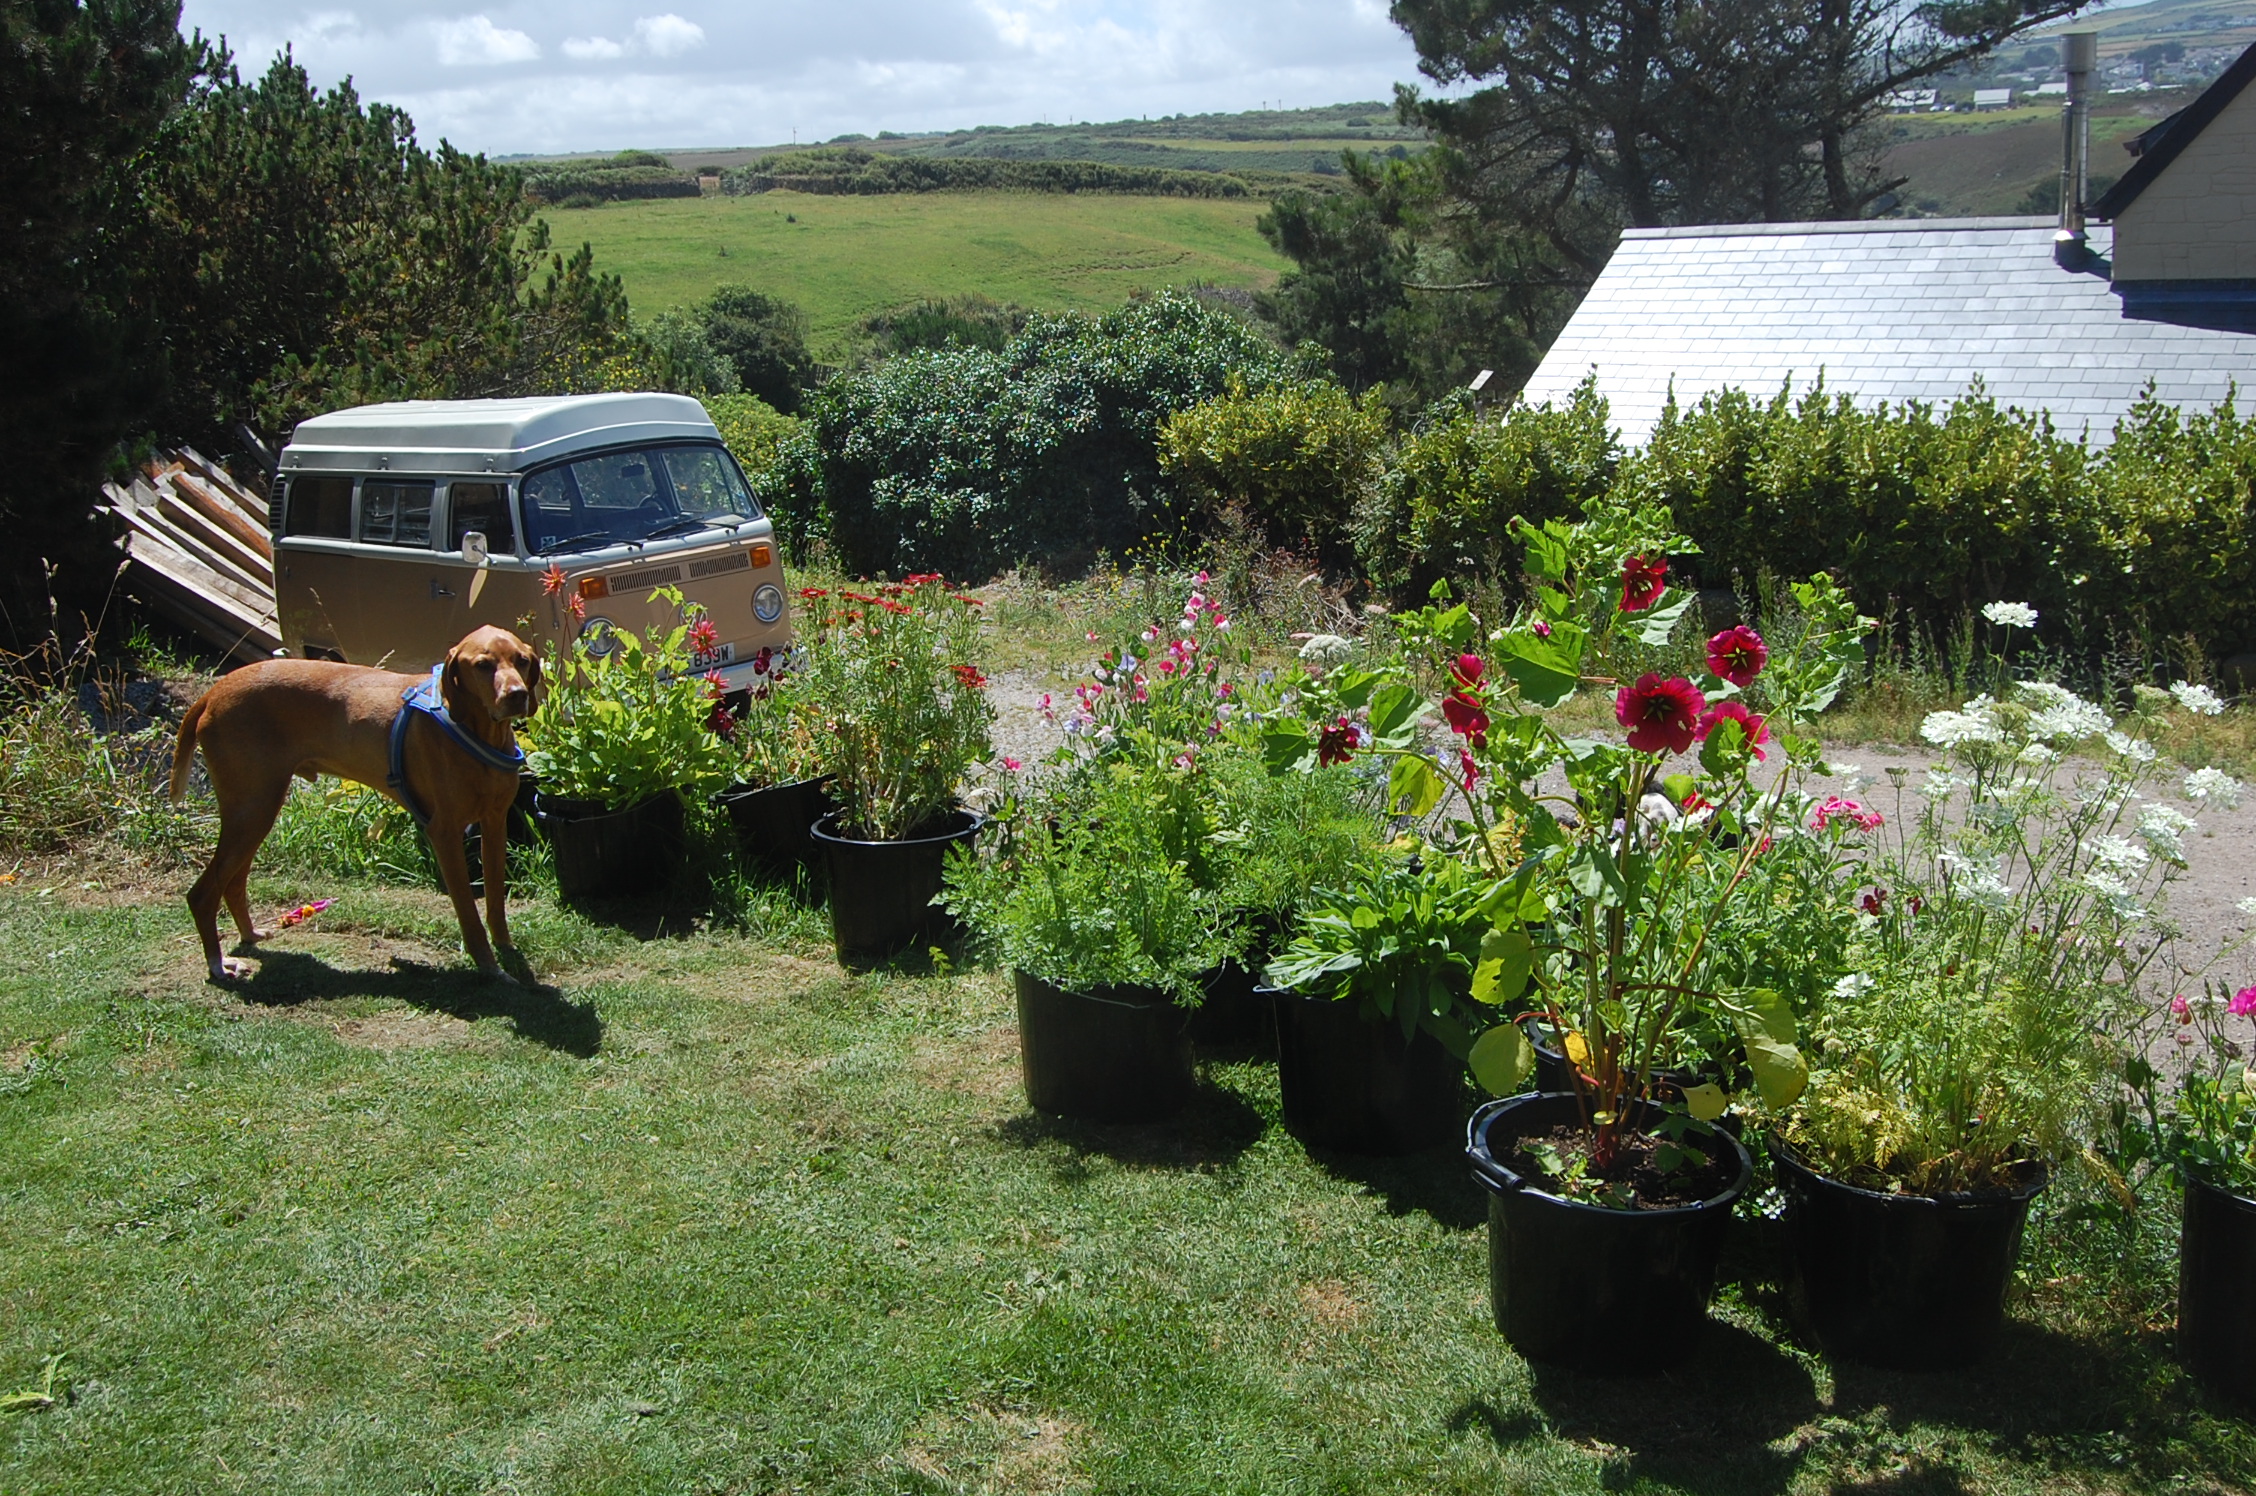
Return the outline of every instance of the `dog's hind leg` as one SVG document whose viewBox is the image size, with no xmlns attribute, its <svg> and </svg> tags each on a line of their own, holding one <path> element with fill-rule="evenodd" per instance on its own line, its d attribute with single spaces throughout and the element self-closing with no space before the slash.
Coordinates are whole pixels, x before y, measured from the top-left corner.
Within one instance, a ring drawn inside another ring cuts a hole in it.
<svg viewBox="0 0 2256 1496">
<path fill-rule="evenodd" d="M 245 964 L 221 956 L 217 928 L 218 907 L 224 899 L 244 945 L 254 944 L 268 935 L 252 922 L 247 895 L 247 877 L 258 849 L 271 829 L 290 788 L 286 774 L 278 784 L 222 784 L 222 770 L 212 776 L 222 810 L 220 834 L 211 861 L 191 889 L 187 900 L 204 947 L 210 979 L 218 983 L 248 974 Z M 215 769 L 207 751 L 207 770 Z"/>
</svg>

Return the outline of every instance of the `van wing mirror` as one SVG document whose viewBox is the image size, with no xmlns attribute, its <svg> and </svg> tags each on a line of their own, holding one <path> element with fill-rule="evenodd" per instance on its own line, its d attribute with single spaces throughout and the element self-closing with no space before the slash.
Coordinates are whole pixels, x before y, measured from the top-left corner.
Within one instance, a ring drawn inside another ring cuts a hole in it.
<svg viewBox="0 0 2256 1496">
<path fill-rule="evenodd" d="M 491 557 L 487 538 L 484 532 L 473 530 L 464 533 L 461 542 L 461 555 L 464 562 L 479 566 L 485 566 Z"/>
</svg>

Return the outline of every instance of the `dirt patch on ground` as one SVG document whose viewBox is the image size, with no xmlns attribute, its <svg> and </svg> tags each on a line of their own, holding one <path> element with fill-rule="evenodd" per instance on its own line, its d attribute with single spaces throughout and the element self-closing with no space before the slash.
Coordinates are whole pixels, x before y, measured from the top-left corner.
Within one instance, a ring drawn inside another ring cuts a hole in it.
<svg viewBox="0 0 2256 1496">
<path fill-rule="evenodd" d="M 935 1411 L 924 1420 L 899 1453 L 899 1463 L 927 1480 L 943 1483 L 948 1489 L 983 1496 L 1055 1496 L 1081 1487 L 1074 1468 L 1076 1450 L 1085 1432 L 1071 1421 L 1050 1414 L 981 1405 Z"/>
<path fill-rule="evenodd" d="M 1302 1308 L 1319 1329 L 1326 1331 L 1349 1330 L 1361 1324 L 1368 1316 L 1368 1307 L 1355 1297 L 1345 1283 L 1336 1279 L 1325 1279 L 1299 1285 L 1298 1298 Z"/>
<path fill-rule="evenodd" d="M 920 1040 L 912 1062 L 912 1071 L 927 1085 L 990 1100 L 1018 1097 L 1021 1079 L 1016 1025 L 1006 1025 L 980 1033 L 971 1039 L 956 1041 Z"/>
</svg>

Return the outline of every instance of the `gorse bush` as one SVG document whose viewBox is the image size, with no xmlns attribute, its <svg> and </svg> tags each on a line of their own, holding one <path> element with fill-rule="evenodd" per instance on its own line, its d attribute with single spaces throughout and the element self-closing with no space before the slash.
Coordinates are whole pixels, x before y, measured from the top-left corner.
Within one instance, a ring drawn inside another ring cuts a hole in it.
<svg viewBox="0 0 2256 1496">
<path fill-rule="evenodd" d="M 763 498 L 796 548 L 823 536 L 846 570 L 871 575 L 927 570 L 986 577 L 1021 562 L 1084 569 L 1102 552 L 1121 554 L 1149 539 L 1174 535 L 1182 522 L 1176 486 L 1159 468 L 1159 429 L 1172 414 L 1223 394 L 1233 375 L 1257 391 L 1294 377 L 1295 361 L 1237 318 L 1171 292 L 1095 319 L 1075 314 L 1036 317 L 999 353 L 962 346 L 907 354 L 825 384 L 800 412 L 805 423 L 761 485 Z"/>
</svg>

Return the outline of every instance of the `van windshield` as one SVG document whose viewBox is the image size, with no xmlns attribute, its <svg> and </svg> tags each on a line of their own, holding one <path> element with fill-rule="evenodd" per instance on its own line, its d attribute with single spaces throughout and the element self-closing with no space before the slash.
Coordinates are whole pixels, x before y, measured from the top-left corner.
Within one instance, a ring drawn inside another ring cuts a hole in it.
<svg viewBox="0 0 2256 1496">
<path fill-rule="evenodd" d="M 676 535 L 757 518 L 760 513 L 733 459 L 719 446 L 676 446 L 608 452 L 539 470 L 524 478 L 520 491 L 528 544 L 534 553 L 575 550 Z"/>
</svg>

